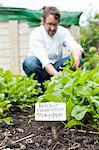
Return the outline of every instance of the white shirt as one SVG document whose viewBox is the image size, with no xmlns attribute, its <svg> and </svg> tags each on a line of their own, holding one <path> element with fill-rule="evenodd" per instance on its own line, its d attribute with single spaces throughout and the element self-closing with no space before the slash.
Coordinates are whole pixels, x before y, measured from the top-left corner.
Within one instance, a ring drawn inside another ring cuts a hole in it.
<svg viewBox="0 0 99 150">
<path fill-rule="evenodd" d="M 54 36 L 50 37 L 46 31 L 43 25 L 38 27 L 33 30 L 30 36 L 30 43 L 29 41 L 30 46 L 30 50 L 28 55 L 31 56 L 31 55 L 35 56 L 40 60 L 42 64 L 42 68 L 44 68 L 47 64 L 52 63 L 52 64 L 54 63 L 61 58 L 62 58 L 62 51 L 64 47 L 64 46 L 71 51 L 75 49 L 79 49 L 79 50 L 83 51 L 82 47 L 76 42 L 67 29 L 61 26 L 58 26 L 57 31 Z"/>
</svg>

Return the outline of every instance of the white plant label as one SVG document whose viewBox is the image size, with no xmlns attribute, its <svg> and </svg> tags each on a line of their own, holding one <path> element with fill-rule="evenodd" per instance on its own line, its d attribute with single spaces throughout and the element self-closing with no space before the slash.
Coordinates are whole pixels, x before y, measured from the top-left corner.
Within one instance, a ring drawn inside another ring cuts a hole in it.
<svg viewBox="0 0 99 150">
<path fill-rule="evenodd" d="M 66 121 L 66 103 L 60 102 L 47 102 L 43 103 L 36 103 L 35 106 L 35 120 L 38 121 Z"/>
</svg>

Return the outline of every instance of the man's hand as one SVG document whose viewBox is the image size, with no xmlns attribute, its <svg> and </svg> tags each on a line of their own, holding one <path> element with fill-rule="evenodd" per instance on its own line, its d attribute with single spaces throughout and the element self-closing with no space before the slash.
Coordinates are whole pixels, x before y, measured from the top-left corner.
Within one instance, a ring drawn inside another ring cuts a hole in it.
<svg viewBox="0 0 99 150">
<path fill-rule="evenodd" d="M 74 58 L 74 62 L 72 68 L 78 68 L 80 65 L 80 58 L 78 57 L 79 58 Z"/>
<path fill-rule="evenodd" d="M 74 63 L 72 67 L 75 69 L 79 67 L 80 65 L 80 59 L 82 52 L 80 50 L 76 49 L 72 51 L 72 54 L 74 58 Z"/>
<path fill-rule="evenodd" d="M 58 72 L 54 67 L 52 64 L 48 64 L 45 66 L 45 70 L 48 71 L 46 72 L 52 76 L 56 75 Z"/>
</svg>

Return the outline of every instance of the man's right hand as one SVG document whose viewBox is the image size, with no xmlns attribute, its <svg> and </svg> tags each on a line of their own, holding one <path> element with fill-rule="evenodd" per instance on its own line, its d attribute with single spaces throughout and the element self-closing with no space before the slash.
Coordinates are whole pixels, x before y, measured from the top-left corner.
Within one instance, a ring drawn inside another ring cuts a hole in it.
<svg viewBox="0 0 99 150">
<path fill-rule="evenodd" d="M 58 72 L 54 67 L 52 64 L 47 64 L 45 67 L 46 72 L 52 76 L 56 75 Z"/>
</svg>

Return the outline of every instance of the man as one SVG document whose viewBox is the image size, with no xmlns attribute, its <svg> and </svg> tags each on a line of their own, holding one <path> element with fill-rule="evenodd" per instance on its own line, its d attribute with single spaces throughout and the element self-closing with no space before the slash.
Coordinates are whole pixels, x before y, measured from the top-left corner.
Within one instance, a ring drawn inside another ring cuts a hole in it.
<svg viewBox="0 0 99 150">
<path fill-rule="evenodd" d="M 33 73 L 35 73 L 35 79 L 39 81 L 38 82 L 42 83 L 46 80 L 51 78 L 49 77 L 56 75 L 58 72 L 60 67 L 62 67 L 65 61 L 69 61 L 69 57 L 63 58 L 62 57 L 62 51 L 65 45 L 71 52 L 74 58 L 74 61 L 73 68 L 76 68 L 80 66 L 80 58 L 83 50 L 81 46 L 74 41 L 73 37 L 72 37 L 67 29 L 59 25 L 60 19 L 60 14 L 59 10 L 55 7 L 46 7 L 44 10 L 42 18 L 42 25 L 38 27 L 33 30 L 30 36 L 30 50 L 28 55 L 26 59 L 24 60 L 23 64 L 23 68 L 28 77 L 29 76 Z"/>
</svg>

